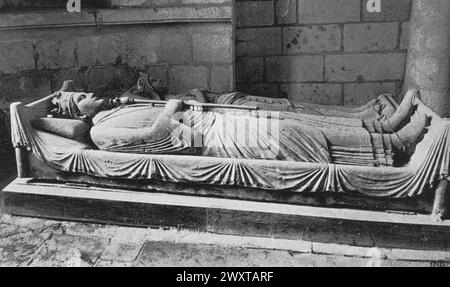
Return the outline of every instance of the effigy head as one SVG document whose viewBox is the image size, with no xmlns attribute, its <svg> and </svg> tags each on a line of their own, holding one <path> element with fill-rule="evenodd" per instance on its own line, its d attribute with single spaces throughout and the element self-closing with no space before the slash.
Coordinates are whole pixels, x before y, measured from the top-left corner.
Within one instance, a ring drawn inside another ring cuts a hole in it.
<svg viewBox="0 0 450 287">
<path fill-rule="evenodd" d="M 65 118 L 77 119 L 85 121 L 91 118 L 105 107 L 105 100 L 97 97 L 92 93 L 68 92 L 57 92 L 55 97 L 52 99 L 52 103 L 57 107 L 51 112 L 58 117 Z"/>
</svg>

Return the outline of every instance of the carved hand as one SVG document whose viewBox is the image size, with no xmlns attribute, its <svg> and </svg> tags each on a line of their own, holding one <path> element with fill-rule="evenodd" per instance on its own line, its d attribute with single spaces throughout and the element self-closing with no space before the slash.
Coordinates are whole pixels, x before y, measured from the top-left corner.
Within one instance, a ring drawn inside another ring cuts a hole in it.
<svg viewBox="0 0 450 287">
<path fill-rule="evenodd" d="M 165 107 L 164 113 L 170 115 L 171 115 L 179 111 L 181 111 L 183 110 L 185 105 L 183 101 L 181 100 L 176 99 L 172 99 L 168 101 Z"/>
<path fill-rule="evenodd" d="M 131 104 L 133 103 L 133 99 L 129 97 L 125 96 L 119 98 L 119 103 L 122 105 Z"/>
</svg>

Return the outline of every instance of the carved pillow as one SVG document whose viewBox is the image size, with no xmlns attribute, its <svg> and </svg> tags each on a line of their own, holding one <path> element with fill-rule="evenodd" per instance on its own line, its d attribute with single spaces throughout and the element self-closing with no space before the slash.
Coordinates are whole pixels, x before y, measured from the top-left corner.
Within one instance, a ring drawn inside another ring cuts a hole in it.
<svg viewBox="0 0 450 287">
<path fill-rule="evenodd" d="M 69 119 L 55 118 L 40 118 L 33 121 L 32 124 L 35 128 L 55 134 L 63 137 L 72 139 L 76 140 L 80 142 L 85 142 L 89 138 L 89 134 L 90 126 L 84 122 L 80 120 Z"/>
</svg>

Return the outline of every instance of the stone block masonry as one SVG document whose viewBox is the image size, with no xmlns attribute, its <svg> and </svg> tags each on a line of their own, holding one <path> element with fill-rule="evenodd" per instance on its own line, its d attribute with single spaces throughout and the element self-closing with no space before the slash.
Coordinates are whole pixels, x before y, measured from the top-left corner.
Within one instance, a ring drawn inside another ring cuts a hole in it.
<svg viewBox="0 0 450 287">
<path fill-rule="evenodd" d="M 277 56 L 275 57 L 270 57 L 266 58 L 266 80 L 269 82 L 319 82 L 323 81 L 323 56 Z"/>
<path fill-rule="evenodd" d="M 15 33 L 3 32 L 0 39 L 0 81 L 6 83 L 6 78 L 21 79 L 22 75 L 47 74 L 56 79 L 45 84 L 55 91 L 64 77 L 77 79 L 89 90 L 112 85 L 118 89 L 129 89 L 135 81 L 139 71 L 155 73 L 168 85 L 170 92 L 181 92 L 198 84 L 203 88 L 222 88 L 218 92 L 232 90 L 232 81 L 225 87 L 223 81 L 216 76 L 212 77 L 213 69 L 216 75 L 219 67 L 229 67 L 223 71 L 233 73 L 230 68 L 233 64 L 232 54 L 232 24 L 212 23 L 205 24 L 193 23 L 191 24 L 175 24 L 154 26 L 150 29 L 142 26 L 115 27 L 98 29 L 89 27 L 82 30 L 71 28 L 51 31 L 43 30 L 22 30 Z M 19 88 L 10 87 L 0 92 L 0 108 L 6 110 L 12 101 L 30 99 L 40 90 L 29 85 Z M 189 81 L 176 79 L 170 75 L 178 75 L 181 71 L 191 71 L 181 75 L 189 75 Z M 135 74 L 123 72 L 135 70 Z M 228 79 L 232 75 L 223 75 Z M 43 97 L 46 93 L 35 96 Z M 217 85 L 211 79 L 218 81 Z M 25 88 L 32 87 L 31 91 Z"/>
<path fill-rule="evenodd" d="M 361 18 L 360 0 L 298 0 L 298 13 L 299 23 L 304 24 L 313 24 L 336 23 L 359 22 Z"/>
<path fill-rule="evenodd" d="M 286 97 L 296 102 L 309 102 L 321 104 L 346 105 L 360 105 L 383 93 L 399 94 L 402 89 L 408 40 L 408 27 L 412 0 L 381 0 L 381 13 L 369 13 L 366 8 L 368 0 L 237 0 L 236 13 L 238 17 L 235 44 L 236 49 L 237 89 L 243 91 L 250 91 L 255 94 L 276 97 Z"/>
<path fill-rule="evenodd" d="M 248 2 L 236 2 L 236 23 L 237 27 L 252 26 L 269 26 L 274 24 L 274 6 L 273 1 L 252 1 Z"/>
<path fill-rule="evenodd" d="M 325 56 L 325 79 L 330 82 L 355 82 L 362 83 L 368 81 L 380 81 L 399 80 L 403 79 L 406 57 L 404 53 L 392 53 L 388 54 L 366 54 L 332 55 Z"/>
</svg>

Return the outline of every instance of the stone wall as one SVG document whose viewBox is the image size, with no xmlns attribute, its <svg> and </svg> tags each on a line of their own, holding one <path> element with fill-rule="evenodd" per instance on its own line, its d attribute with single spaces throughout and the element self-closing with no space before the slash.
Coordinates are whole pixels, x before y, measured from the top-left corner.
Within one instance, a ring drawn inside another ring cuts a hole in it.
<svg viewBox="0 0 450 287">
<path fill-rule="evenodd" d="M 123 91 L 135 85 L 140 70 L 161 78 L 168 85 L 169 91 L 174 93 L 197 87 L 210 89 L 216 91 L 227 91 L 233 89 L 233 69 L 232 13 L 231 0 L 190 0 L 158 1 L 132 1 L 134 6 L 129 5 L 130 1 L 106 1 L 111 8 L 101 9 L 83 9 L 81 13 L 69 13 L 60 5 L 62 1 L 3 1 L 3 7 L 0 11 L 0 156 L 0 177 L 3 170 L 13 166 L 13 152 L 10 141 L 9 120 L 9 104 L 16 101 L 27 103 L 43 97 L 59 89 L 63 81 L 69 79 L 75 79 L 84 86 L 85 90 L 108 93 L 112 91 Z"/>
<path fill-rule="evenodd" d="M 53 8 L 65 8 L 68 0 L 0 0 L 0 8 L 9 9 L 32 9 Z M 90 0 L 82 1 L 83 8 L 109 8 L 111 5 L 109 0 Z"/>
<path fill-rule="evenodd" d="M 366 8 L 367 0 L 236 0 L 237 27 L 235 45 L 236 49 L 237 89 L 251 93 L 274 97 L 287 97 L 295 101 L 328 104 L 360 105 L 384 92 L 397 93 L 401 91 L 404 76 L 408 31 L 408 23 L 410 16 L 411 0 L 382 0 L 382 13 L 369 13 Z"/>
</svg>

